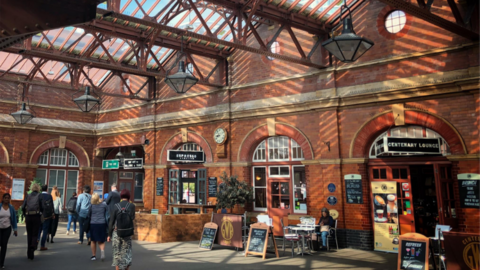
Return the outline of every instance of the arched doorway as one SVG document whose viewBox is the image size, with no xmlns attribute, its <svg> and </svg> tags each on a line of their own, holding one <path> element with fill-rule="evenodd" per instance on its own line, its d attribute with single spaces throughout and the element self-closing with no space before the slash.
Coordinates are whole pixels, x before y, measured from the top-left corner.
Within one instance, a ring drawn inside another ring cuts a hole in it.
<svg viewBox="0 0 480 270">
<path fill-rule="evenodd" d="M 276 136 L 267 138 L 258 144 L 252 156 L 252 179 L 254 190 L 254 211 L 268 212 L 269 216 L 277 216 L 281 217 L 290 214 L 307 214 L 307 196 L 305 167 L 301 162 L 304 158 L 304 154 L 300 145 L 294 140 L 286 136 Z"/>
</svg>

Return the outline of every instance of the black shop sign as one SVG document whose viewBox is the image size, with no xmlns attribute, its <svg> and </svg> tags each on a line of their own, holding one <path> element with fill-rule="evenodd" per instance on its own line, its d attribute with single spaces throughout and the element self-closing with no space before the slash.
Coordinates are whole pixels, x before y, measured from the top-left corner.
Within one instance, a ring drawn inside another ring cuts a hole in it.
<svg viewBox="0 0 480 270">
<path fill-rule="evenodd" d="M 205 162 L 204 156 L 204 152 L 202 151 L 192 151 L 172 150 L 168 150 L 168 156 L 167 161 L 176 162 L 201 162 L 201 163 Z"/>
<path fill-rule="evenodd" d="M 143 167 L 143 158 L 132 158 L 128 159 L 124 159 L 123 169 L 142 169 Z"/>
<path fill-rule="evenodd" d="M 208 197 L 216 197 L 217 193 L 217 177 L 209 177 L 208 180 Z"/>
<path fill-rule="evenodd" d="M 156 195 L 159 196 L 163 196 L 164 194 L 164 184 L 163 177 L 160 177 L 156 179 Z"/>
<path fill-rule="evenodd" d="M 480 209 L 480 180 L 478 174 L 458 174 L 459 187 L 460 203 L 461 208 L 471 208 Z"/>
<path fill-rule="evenodd" d="M 361 175 L 355 174 L 348 174 L 350 175 L 345 175 L 345 184 L 346 198 L 346 202 L 350 204 L 362 204 L 363 202 L 363 191 L 362 184 Z"/>
<path fill-rule="evenodd" d="M 377 148 L 377 155 L 385 153 L 404 153 L 427 154 L 441 154 L 440 142 L 440 138 L 410 138 L 388 137 L 384 137 L 376 142 Z"/>
</svg>

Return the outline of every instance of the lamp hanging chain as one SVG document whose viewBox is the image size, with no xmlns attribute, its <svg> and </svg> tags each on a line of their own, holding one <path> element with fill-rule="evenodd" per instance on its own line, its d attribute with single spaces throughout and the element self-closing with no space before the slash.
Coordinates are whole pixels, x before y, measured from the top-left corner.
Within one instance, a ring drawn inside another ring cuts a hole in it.
<svg viewBox="0 0 480 270">
<path fill-rule="evenodd" d="M 177 51 L 177 56 L 175 61 L 173 65 L 172 65 L 170 69 L 169 68 L 166 73 L 167 77 L 168 75 L 176 66 L 179 62 L 179 61 L 184 54 L 183 49 L 183 33 L 181 36 L 181 46 L 179 54 Z"/>
</svg>

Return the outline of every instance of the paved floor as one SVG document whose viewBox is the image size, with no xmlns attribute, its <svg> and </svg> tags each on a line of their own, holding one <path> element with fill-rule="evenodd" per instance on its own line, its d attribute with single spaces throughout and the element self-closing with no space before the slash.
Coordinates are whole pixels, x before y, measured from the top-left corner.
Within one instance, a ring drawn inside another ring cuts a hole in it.
<svg viewBox="0 0 480 270">
<path fill-rule="evenodd" d="M 291 258 L 288 252 L 283 256 L 277 259 L 270 253 L 264 262 L 260 257 L 254 256 L 244 257 L 241 252 L 237 252 L 232 249 L 217 246 L 211 251 L 198 250 L 198 242 L 181 242 L 160 244 L 138 241 L 134 241 L 133 250 L 133 264 L 131 269 L 174 269 L 197 270 L 226 269 L 230 270 L 243 269 L 318 269 L 396 269 L 397 255 L 370 251 L 362 251 L 350 249 L 342 249 L 338 251 L 326 252 L 318 252 L 313 256 L 297 257 Z M 19 225 L 19 236 L 10 238 L 5 265 L 7 269 L 28 269 L 33 266 L 35 270 L 68 269 L 112 269 L 111 264 L 112 252 L 111 243 L 107 243 L 106 250 L 106 262 L 96 261 L 90 261 L 91 253 L 89 245 L 77 245 L 78 235 L 65 235 L 66 224 L 60 223 L 57 236 L 54 244 L 47 244 L 48 251 L 36 251 L 34 262 L 27 260 L 26 255 L 26 234 L 24 225 Z"/>
</svg>

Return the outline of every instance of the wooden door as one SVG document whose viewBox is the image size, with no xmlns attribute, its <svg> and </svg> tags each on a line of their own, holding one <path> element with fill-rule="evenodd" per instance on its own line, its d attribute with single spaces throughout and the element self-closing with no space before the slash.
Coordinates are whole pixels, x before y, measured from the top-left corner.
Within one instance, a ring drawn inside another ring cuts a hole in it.
<svg viewBox="0 0 480 270">
<path fill-rule="evenodd" d="M 397 166 L 393 167 L 390 167 L 391 179 L 397 182 L 397 194 L 398 220 L 401 234 L 410 233 L 415 232 L 415 228 L 414 209 L 412 192 L 411 187 L 411 181 L 409 167 L 407 166 Z"/>
<path fill-rule="evenodd" d="M 286 216 L 292 212 L 293 203 L 291 196 L 291 184 L 289 179 L 270 179 L 268 183 L 268 211 L 268 215 L 273 219 L 274 233 L 276 235 L 283 235 L 280 219 Z"/>
<path fill-rule="evenodd" d="M 456 212 L 458 203 L 454 195 L 454 182 L 452 174 L 452 169 L 451 165 L 443 165 L 435 164 L 434 166 L 436 186 L 438 205 L 439 221 L 441 225 L 449 225 L 454 229 L 458 227 L 458 221 Z"/>
</svg>

